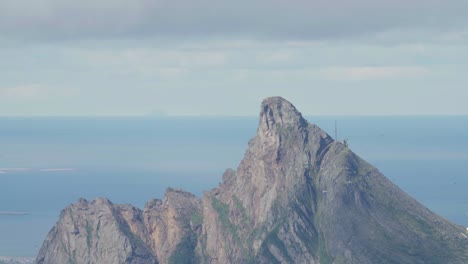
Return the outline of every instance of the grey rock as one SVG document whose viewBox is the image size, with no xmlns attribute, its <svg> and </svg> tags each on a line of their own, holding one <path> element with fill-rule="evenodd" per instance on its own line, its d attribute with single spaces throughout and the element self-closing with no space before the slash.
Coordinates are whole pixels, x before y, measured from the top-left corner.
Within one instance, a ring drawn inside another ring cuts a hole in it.
<svg viewBox="0 0 468 264">
<path fill-rule="evenodd" d="M 147 231 L 147 235 L 145 240 L 161 263 L 172 263 L 179 259 L 196 259 L 195 250 L 197 239 L 201 229 L 202 219 L 202 211 L 201 200 L 192 194 L 179 190 L 168 188 L 164 200 L 152 200 L 146 204 L 143 214 L 143 222 Z"/>
<path fill-rule="evenodd" d="M 141 217 L 141 211 L 134 207 L 129 205 L 114 205 L 108 199 L 100 198 L 91 202 L 81 199 L 75 204 L 68 207 L 61 212 L 59 221 L 49 233 L 39 252 L 35 262 L 39 264 L 90 263 L 118 263 L 141 264 L 154 264 L 158 262 L 151 252 L 136 234 L 132 230 L 132 223 L 127 221 L 129 219 L 137 219 Z"/>
</svg>

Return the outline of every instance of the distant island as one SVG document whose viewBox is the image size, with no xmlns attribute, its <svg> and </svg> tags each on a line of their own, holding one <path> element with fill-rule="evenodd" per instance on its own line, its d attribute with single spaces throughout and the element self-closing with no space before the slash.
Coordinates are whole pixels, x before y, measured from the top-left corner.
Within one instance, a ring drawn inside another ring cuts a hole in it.
<svg viewBox="0 0 468 264">
<path fill-rule="evenodd" d="M 34 259 L 35 258 L 27 257 L 16 257 L 0 256 L 0 264 L 29 264 L 33 263 Z"/>
<path fill-rule="evenodd" d="M 21 172 L 32 172 L 36 171 L 43 172 L 62 172 L 75 171 L 78 169 L 74 168 L 46 168 L 42 169 L 24 168 L 0 168 L 0 174 L 12 173 Z"/>
<path fill-rule="evenodd" d="M 29 215 L 29 213 L 27 212 L 22 212 L 6 211 L 0 211 L 0 215 Z"/>
<path fill-rule="evenodd" d="M 0 173 L 15 172 L 25 172 L 30 171 L 33 169 L 27 168 L 0 168 Z"/>
<path fill-rule="evenodd" d="M 38 171 L 45 172 L 52 172 L 67 171 L 76 171 L 76 169 L 72 168 L 49 168 L 47 169 L 41 169 Z"/>
</svg>

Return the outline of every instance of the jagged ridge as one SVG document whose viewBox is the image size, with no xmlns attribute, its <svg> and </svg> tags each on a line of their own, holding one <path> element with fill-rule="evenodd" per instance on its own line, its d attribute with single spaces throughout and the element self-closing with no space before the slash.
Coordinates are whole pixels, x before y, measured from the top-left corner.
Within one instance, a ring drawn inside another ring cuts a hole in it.
<svg viewBox="0 0 468 264">
<path fill-rule="evenodd" d="M 223 183 L 217 188 L 205 193 L 201 199 L 183 191 L 168 189 L 164 199 L 149 201 L 143 211 L 129 205 L 114 205 L 107 200 L 99 199 L 92 202 L 80 201 L 64 210 L 56 226 L 51 230 L 38 255 L 35 263 L 139 263 L 238 263 L 468 263 L 468 241 L 464 229 L 434 214 L 395 186 L 376 169 L 361 159 L 344 145 L 334 140 L 317 126 L 308 123 L 291 103 L 280 97 L 270 97 L 262 102 L 258 128 L 237 170 L 228 169 L 223 176 Z"/>
</svg>

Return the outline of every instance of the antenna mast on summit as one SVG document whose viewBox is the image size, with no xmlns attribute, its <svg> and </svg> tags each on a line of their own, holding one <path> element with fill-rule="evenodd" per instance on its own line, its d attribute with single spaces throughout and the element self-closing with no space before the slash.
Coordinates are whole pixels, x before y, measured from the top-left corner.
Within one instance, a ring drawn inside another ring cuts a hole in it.
<svg viewBox="0 0 468 264">
<path fill-rule="evenodd" d="M 335 120 L 335 140 L 338 141 L 338 137 L 337 124 L 337 120 Z"/>
</svg>

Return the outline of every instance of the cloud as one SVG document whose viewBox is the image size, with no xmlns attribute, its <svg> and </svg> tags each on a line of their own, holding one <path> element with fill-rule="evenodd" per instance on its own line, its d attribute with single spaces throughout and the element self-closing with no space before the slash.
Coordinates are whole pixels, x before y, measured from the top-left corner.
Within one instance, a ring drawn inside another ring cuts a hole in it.
<svg viewBox="0 0 468 264">
<path fill-rule="evenodd" d="M 238 1 L 190 0 L 102 0 L 98 1 L 42 0 L 0 0 L 0 68 L 3 72 L 0 87 L 0 115 L 144 115 L 155 109 L 163 109 L 172 115 L 248 115 L 257 112 L 258 103 L 264 97 L 278 94 L 304 105 L 305 112 L 328 114 L 352 113 L 361 114 L 468 113 L 466 99 L 468 48 L 468 1 L 404 0 L 387 1 L 357 0 L 353 1 L 295 0 L 290 1 L 270 0 Z M 337 95 L 337 107 L 331 107 L 325 99 L 331 94 Z"/>
<path fill-rule="evenodd" d="M 393 67 L 333 67 L 321 69 L 319 74 L 326 79 L 330 80 L 343 81 L 354 81 L 377 80 L 381 80 L 402 79 L 420 77 L 430 74 L 429 70 L 423 67 L 419 66 L 407 66 Z"/>
<path fill-rule="evenodd" d="M 280 63 L 282 64 L 291 62 L 295 57 L 296 55 L 291 51 L 290 50 L 286 51 L 280 51 L 276 50 L 274 51 L 266 52 L 262 52 L 256 56 L 256 59 L 257 63 L 262 64 L 273 64 Z"/>
<path fill-rule="evenodd" d="M 47 96 L 44 91 L 44 87 L 40 85 L 23 85 L 25 86 L 7 87 L 0 90 L 0 97 L 2 100 L 13 101 L 32 101 L 43 100 L 47 98 Z"/>
<path fill-rule="evenodd" d="M 54 98 L 66 96 L 71 96 L 75 91 L 71 89 L 58 88 L 40 84 L 29 84 L 27 85 L 22 85 L 10 87 L 6 87 L 0 88 L 0 101 L 9 102 L 36 102 L 45 101 L 49 99 Z"/>
<path fill-rule="evenodd" d="M 98 1 L 90 0 L 75 1 L 69 0 L 1 0 L 0 5 L 0 35 L 23 39 L 39 39 L 136 38 L 145 37 L 189 39 L 211 37 L 225 37 L 235 39 L 263 39 L 268 38 L 295 40 L 301 40 L 353 38 L 364 36 L 373 36 L 387 31 L 396 32 L 415 31 L 428 36 L 436 31 L 441 32 L 449 31 L 457 32 L 466 28 L 468 21 L 468 2 L 464 0 L 416 0 L 412 1 L 394 0 L 375 1 L 371 0 L 339 1 L 316 0 L 312 1 L 300 0 L 287 1 L 275 0 L 235 1 L 201 0 L 196 1 L 186 0 L 102 0 Z"/>
<path fill-rule="evenodd" d="M 85 67 L 89 67 L 101 69 L 113 69 L 117 68 L 124 69 L 124 73 L 132 74 L 136 73 L 149 74 L 160 73 L 164 75 L 178 75 L 191 70 L 214 68 L 223 66 L 227 63 L 228 57 L 226 52 L 222 51 L 190 50 L 167 49 L 149 48 L 117 48 L 111 49 L 97 48 L 67 48 L 64 53 L 65 57 L 78 63 L 82 63 Z"/>
</svg>

